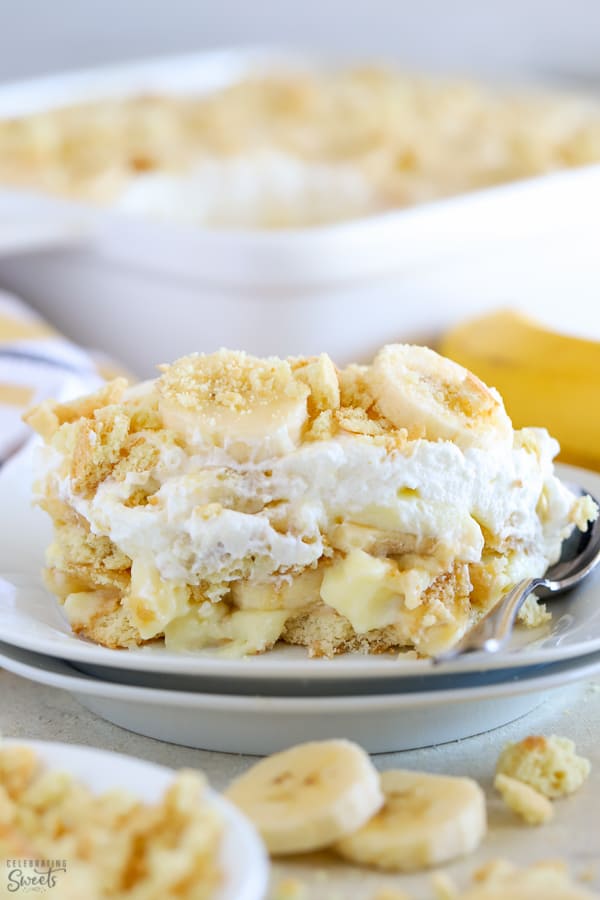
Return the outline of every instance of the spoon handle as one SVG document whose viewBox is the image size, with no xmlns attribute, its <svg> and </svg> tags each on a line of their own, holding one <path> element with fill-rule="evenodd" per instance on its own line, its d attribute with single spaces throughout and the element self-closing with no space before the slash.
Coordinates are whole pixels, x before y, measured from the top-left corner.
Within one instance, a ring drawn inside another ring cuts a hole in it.
<svg viewBox="0 0 600 900">
<path fill-rule="evenodd" d="M 446 662 L 466 652 L 483 651 L 490 653 L 496 652 L 504 646 L 511 635 L 517 615 L 528 596 L 539 587 L 548 585 L 544 579 L 532 579 L 528 578 L 517 583 L 489 613 L 454 646 L 447 651 L 435 657 L 435 662 Z"/>
</svg>

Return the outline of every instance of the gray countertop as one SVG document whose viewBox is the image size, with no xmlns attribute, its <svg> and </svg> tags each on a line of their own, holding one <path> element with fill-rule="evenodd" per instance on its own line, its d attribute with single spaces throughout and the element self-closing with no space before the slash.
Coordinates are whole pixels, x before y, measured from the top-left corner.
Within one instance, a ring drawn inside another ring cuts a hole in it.
<svg viewBox="0 0 600 900">
<path fill-rule="evenodd" d="M 575 875 L 585 875 L 589 885 L 600 889 L 600 683 L 600 679 L 551 692 L 546 702 L 525 717 L 492 732 L 437 747 L 373 757 L 379 769 L 399 767 L 476 777 L 488 795 L 489 833 L 479 852 L 445 869 L 463 885 L 474 868 L 486 860 L 501 857 L 523 864 L 556 857 L 568 861 Z M 248 758 L 174 746 L 128 732 L 93 716 L 65 692 L 31 683 L 6 672 L 0 672 L 0 730 L 6 736 L 84 744 L 124 753 L 172 767 L 194 767 L 204 770 L 214 788 L 223 789 L 231 779 L 251 763 Z M 554 821 L 540 828 L 524 826 L 504 807 L 491 786 L 496 759 L 503 744 L 532 733 L 559 734 L 575 739 L 578 751 L 592 761 L 591 777 L 577 794 L 557 802 Z M 278 862 L 273 868 L 273 886 L 288 878 L 299 879 L 306 887 L 306 900 L 371 900 L 379 887 L 392 886 L 406 891 L 415 900 L 427 900 L 433 896 L 429 876 L 386 876 L 345 865 L 326 853 L 293 862 Z"/>
</svg>

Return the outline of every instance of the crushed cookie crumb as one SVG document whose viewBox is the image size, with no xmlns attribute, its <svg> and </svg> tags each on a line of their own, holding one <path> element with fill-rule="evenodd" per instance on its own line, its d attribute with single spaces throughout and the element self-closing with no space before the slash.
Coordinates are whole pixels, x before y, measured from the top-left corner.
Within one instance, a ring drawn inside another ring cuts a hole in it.
<svg viewBox="0 0 600 900">
<path fill-rule="evenodd" d="M 459 896 L 459 891 L 457 885 L 447 872 L 439 871 L 433 873 L 431 877 L 431 884 L 434 891 L 436 900 L 458 900 Z"/>
<path fill-rule="evenodd" d="M 151 471 L 159 463 L 160 457 L 160 449 L 148 440 L 146 436 L 138 433 L 127 437 L 122 446 L 121 451 L 122 456 L 111 473 L 116 480 L 121 481 L 125 479 L 128 473 L 133 472 L 139 473 Z"/>
<path fill-rule="evenodd" d="M 318 414 L 311 423 L 304 435 L 304 440 L 309 441 L 331 440 L 339 431 L 339 426 L 332 410 L 327 410 Z"/>
<path fill-rule="evenodd" d="M 309 900 L 309 894 L 307 885 L 295 878 L 288 878 L 276 884 L 271 900 Z"/>
<path fill-rule="evenodd" d="M 549 898 L 562 898 L 570 900 L 594 900 L 599 896 L 579 886 L 571 878 L 566 864 L 561 860 L 549 860 L 536 863 L 530 866 L 519 867 L 505 860 L 491 860 L 474 873 L 473 884 L 465 893 L 460 895 L 463 900 L 501 900 L 515 897 L 545 900 Z"/>
<path fill-rule="evenodd" d="M 591 768 L 589 761 L 585 758 L 577 755 L 574 743 L 567 738 L 555 736 L 531 735 L 516 743 L 510 743 L 503 749 L 497 764 L 497 773 L 507 775 L 528 785 L 549 799 L 565 796 L 579 789 L 588 776 Z"/>
<path fill-rule="evenodd" d="M 117 408 L 109 406 L 95 412 L 93 419 L 81 418 L 70 426 L 73 430 L 74 448 L 69 472 L 73 491 L 89 497 L 101 482 L 110 474 L 119 460 L 129 432 L 129 417 Z"/>
<path fill-rule="evenodd" d="M 217 406 L 240 414 L 259 405 L 267 405 L 280 394 L 291 400 L 306 397 L 308 393 L 307 386 L 294 379 L 289 362 L 274 357 L 259 359 L 240 351 L 221 350 L 210 355 L 195 354 L 182 358 L 171 365 L 163 368 L 163 373 L 158 382 L 159 393 L 165 400 L 174 402 L 189 410 L 202 409 L 208 406 Z"/>
<path fill-rule="evenodd" d="M 327 410 L 337 410 L 340 405 L 340 390 L 337 370 L 329 356 L 324 353 L 317 357 L 290 359 L 290 364 L 295 377 L 309 388 L 308 407 L 309 415 L 314 418 L 320 413 Z"/>
<path fill-rule="evenodd" d="M 543 795 L 527 784 L 509 776 L 500 773 L 495 776 L 494 786 L 501 795 L 506 805 L 513 811 L 525 822 L 529 825 L 543 825 L 554 817 L 554 810 L 550 801 Z"/>
<path fill-rule="evenodd" d="M 340 397 L 341 405 L 350 408 L 361 408 L 366 411 L 372 407 L 375 399 L 370 391 L 367 380 L 368 366 L 355 364 L 351 364 L 339 371 Z"/>
<path fill-rule="evenodd" d="M 384 434 L 386 430 L 381 423 L 376 420 L 370 418 L 364 409 L 343 407 L 334 414 L 341 430 L 355 434 L 359 434 L 372 436 Z"/>
<path fill-rule="evenodd" d="M 373 895 L 372 900 L 411 900 L 411 896 L 404 891 L 393 887 L 384 887 L 377 890 L 375 894 Z"/>
</svg>

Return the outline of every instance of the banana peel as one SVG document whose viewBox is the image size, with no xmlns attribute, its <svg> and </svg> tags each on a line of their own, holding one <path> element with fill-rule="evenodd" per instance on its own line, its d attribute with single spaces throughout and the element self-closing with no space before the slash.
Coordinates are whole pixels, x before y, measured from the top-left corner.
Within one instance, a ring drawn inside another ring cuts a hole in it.
<svg viewBox="0 0 600 900">
<path fill-rule="evenodd" d="M 472 371 L 486 383 L 495 387 L 502 395 L 515 427 L 544 426 L 561 444 L 560 460 L 600 471 L 600 342 L 555 333 L 518 312 L 503 310 L 468 321 L 450 330 L 441 340 L 439 351 Z"/>
</svg>

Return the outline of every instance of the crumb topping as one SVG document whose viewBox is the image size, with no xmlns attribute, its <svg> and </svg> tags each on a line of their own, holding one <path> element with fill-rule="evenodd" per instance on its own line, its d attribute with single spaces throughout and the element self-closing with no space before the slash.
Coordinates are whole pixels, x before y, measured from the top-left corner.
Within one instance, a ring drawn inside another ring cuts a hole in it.
<svg viewBox="0 0 600 900">
<path fill-rule="evenodd" d="M 158 390 L 162 397 L 172 401 L 189 410 L 203 409 L 212 405 L 240 414 L 262 405 L 267 406 L 276 398 L 302 399 L 307 393 L 306 387 L 294 378 L 289 362 L 274 357 L 259 359 L 240 351 L 221 350 L 210 355 L 193 354 L 183 358 L 171 365 L 162 367 L 163 373 L 158 383 Z"/>
</svg>

